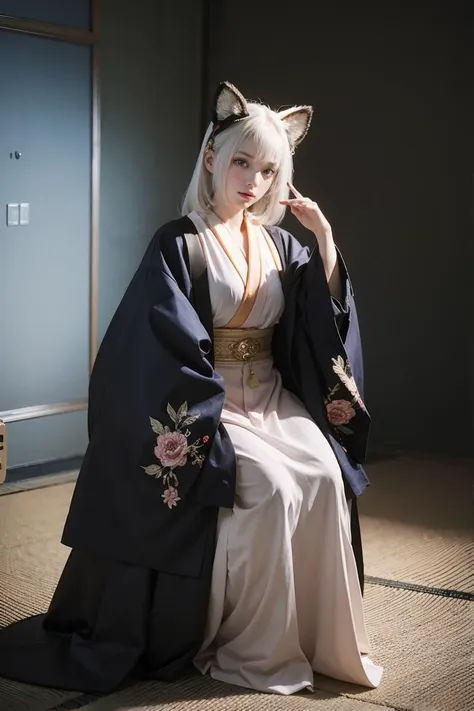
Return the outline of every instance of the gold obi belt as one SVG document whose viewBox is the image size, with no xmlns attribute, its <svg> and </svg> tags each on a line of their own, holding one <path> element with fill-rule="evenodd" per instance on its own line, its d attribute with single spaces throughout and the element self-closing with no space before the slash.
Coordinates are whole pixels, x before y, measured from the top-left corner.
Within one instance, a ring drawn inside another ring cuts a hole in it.
<svg viewBox="0 0 474 711">
<path fill-rule="evenodd" d="M 220 328 L 214 329 L 214 356 L 216 363 L 236 363 L 240 362 L 244 365 L 249 364 L 249 384 L 251 388 L 255 388 L 259 386 L 259 381 L 253 370 L 252 365 L 254 361 L 262 360 L 271 357 L 271 347 L 274 327 L 263 329 L 240 329 Z"/>
</svg>

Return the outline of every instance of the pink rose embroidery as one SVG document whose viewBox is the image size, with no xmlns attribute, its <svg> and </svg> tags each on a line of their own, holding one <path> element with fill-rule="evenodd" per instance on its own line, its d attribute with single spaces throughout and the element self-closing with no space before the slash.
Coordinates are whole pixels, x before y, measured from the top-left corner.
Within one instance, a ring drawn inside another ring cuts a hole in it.
<svg viewBox="0 0 474 711">
<path fill-rule="evenodd" d="M 169 486 L 169 488 L 165 490 L 162 496 L 165 504 L 167 504 L 170 509 L 177 505 L 177 502 L 180 501 L 180 497 L 178 496 L 178 492 L 176 488 Z"/>
<path fill-rule="evenodd" d="M 356 413 L 350 402 L 346 400 L 335 400 L 327 404 L 327 413 L 329 421 L 333 426 L 338 426 L 347 424 L 356 414 Z"/>
<path fill-rule="evenodd" d="M 157 439 L 157 445 L 154 449 L 155 456 L 158 458 L 164 467 L 181 467 L 185 465 L 187 460 L 188 445 L 186 437 L 181 432 L 169 432 L 160 435 Z"/>
<path fill-rule="evenodd" d="M 188 464 L 201 468 L 205 460 L 205 455 L 199 451 L 211 439 L 207 434 L 202 438 L 197 438 L 194 442 L 188 443 L 188 439 L 193 432 L 188 428 L 201 417 L 200 413 L 189 414 L 187 401 L 184 401 L 176 411 L 169 402 L 166 409 L 169 420 L 174 424 L 174 431 L 170 431 L 169 425 L 161 422 L 153 417 L 149 417 L 151 427 L 154 433 L 158 435 L 154 453 L 160 464 L 154 463 L 141 467 L 147 475 L 161 480 L 164 492 L 161 496 L 163 503 L 171 509 L 182 499 L 178 495 L 179 480 L 176 470 Z"/>
</svg>

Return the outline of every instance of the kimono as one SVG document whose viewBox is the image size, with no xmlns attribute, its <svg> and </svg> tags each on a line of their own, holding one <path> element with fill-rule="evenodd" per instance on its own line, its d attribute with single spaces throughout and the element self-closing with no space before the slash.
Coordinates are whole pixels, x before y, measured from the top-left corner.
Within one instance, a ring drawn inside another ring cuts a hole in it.
<svg viewBox="0 0 474 711">
<path fill-rule="evenodd" d="M 221 668 L 215 651 L 219 635 L 232 615 L 226 595 L 226 570 L 231 568 L 227 543 L 238 512 L 247 510 L 241 489 L 245 476 L 245 435 L 264 439 L 255 422 L 239 440 L 246 404 L 238 405 L 239 389 L 237 371 L 220 367 L 214 360 L 214 328 L 228 324 L 224 309 L 238 307 L 243 292 L 233 289 L 234 307 L 218 291 L 219 259 L 246 265 L 241 256 L 227 254 L 225 245 L 216 243 L 201 215 L 193 213 L 165 225 L 156 233 L 109 326 L 98 353 L 90 381 L 88 421 L 89 440 L 61 540 L 72 549 L 47 614 L 23 620 L 0 631 L 0 675 L 41 685 L 91 692 L 108 692 L 129 676 L 173 680 L 193 662 L 201 672 L 244 686 L 284 694 L 312 687 L 312 670 L 370 686 L 377 686 L 381 672 L 366 656 L 368 644 L 363 623 L 356 565 L 350 545 L 350 526 L 346 498 L 355 501 L 369 483 L 363 469 L 370 419 L 362 399 L 362 354 L 353 290 L 342 257 L 343 293 L 341 301 L 331 298 L 317 244 L 311 252 L 284 230 L 273 226 L 259 233 L 260 287 L 273 289 L 261 303 L 263 311 L 253 310 L 243 327 L 263 328 L 262 318 L 273 326 L 272 361 L 255 364 L 262 385 L 254 392 L 267 399 L 268 411 L 278 429 L 278 402 L 289 408 L 288 419 L 302 429 L 301 446 L 281 435 L 281 452 L 277 436 L 268 435 L 280 454 L 271 461 L 286 474 L 297 458 L 312 461 L 312 447 L 324 453 L 314 464 L 321 469 L 310 488 L 296 495 L 297 506 L 306 511 L 305 496 L 319 501 L 319 514 L 311 513 L 318 539 L 305 535 L 300 567 L 313 558 L 312 580 L 319 579 L 317 593 L 331 606 L 338 575 L 345 592 L 341 619 L 350 629 L 350 640 L 339 638 L 331 661 L 314 637 L 305 643 L 312 653 L 293 649 L 302 630 L 280 630 L 280 637 L 291 641 L 280 650 L 284 658 L 264 659 L 252 669 Z M 324 525 L 326 518 L 335 531 L 342 558 L 333 577 Z M 208 270 L 193 279 L 189 245 L 199 239 Z M 271 605 L 251 644 L 259 645 L 272 613 Z M 288 655 L 294 658 L 287 679 L 276 673 Z M 347 666 L 337 657 L 348 644 L 353 652 Z M 280 643 L 264 639 L 263 655 Z M 232 659 L 233 630 L 224 642 Z M 304 468 L 299 475 L 304 485 L 312 479 Z M 286 557 L 273 546 L 275 561 Z M 237 585 L 233 597 L 248 594 Z M 328 629 L 323 646 L 335 635 Z M 262 411 L 254 421 L 267 421 Z"/>
</svg>

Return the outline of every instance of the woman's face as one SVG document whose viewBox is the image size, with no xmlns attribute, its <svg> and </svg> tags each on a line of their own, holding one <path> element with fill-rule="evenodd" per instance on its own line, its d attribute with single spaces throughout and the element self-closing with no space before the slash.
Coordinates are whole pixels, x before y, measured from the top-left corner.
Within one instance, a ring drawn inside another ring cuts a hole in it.
<svg viewBox="0 0 474 711">
<path fill-rule="evenodd" d="M 277 171 L 277 166 L 271 163 L 264 162 L 256 158 L 257 151 L 255 144 L 251 141 L 246 141 L 232 159 L 227 175 L 226 183 L 222 191 L 218 186 L 215 197 L 217 203 L 225 202 L 229 207 L 240 209 L 247 209 L 259 200 L 267 193 L 271 186 Z"/>
</svg>

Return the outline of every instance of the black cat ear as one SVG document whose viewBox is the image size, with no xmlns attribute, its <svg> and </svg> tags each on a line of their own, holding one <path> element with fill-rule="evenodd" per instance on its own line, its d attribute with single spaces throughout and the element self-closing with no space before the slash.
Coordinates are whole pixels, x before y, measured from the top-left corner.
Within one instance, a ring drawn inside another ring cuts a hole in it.
<svg viewBox="0 0 474 711">
<path fill-rule="evenodd" d="M 241 120 L 249 116 L 248 106 L 246 101 L 242 94 L 228 80 L 220 83 L 215 95 L 213 107 L 213 129 L 210 136 L 208 144 L 208 148 L 212 149 L 214 144 L 214 140 L 216 136 L 236 122 Z"/>
<path fill-rule="evenodd" d="M 247 117 L 249 114 L 246 100 L 233 84 L 227 81 L 220 83 L 216 92 L 214 102 L 214 123 L 221 123 L 229 119 L 235 119 Z"/>
</svg>

